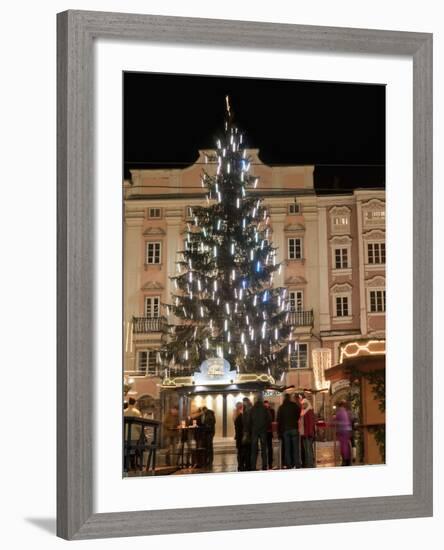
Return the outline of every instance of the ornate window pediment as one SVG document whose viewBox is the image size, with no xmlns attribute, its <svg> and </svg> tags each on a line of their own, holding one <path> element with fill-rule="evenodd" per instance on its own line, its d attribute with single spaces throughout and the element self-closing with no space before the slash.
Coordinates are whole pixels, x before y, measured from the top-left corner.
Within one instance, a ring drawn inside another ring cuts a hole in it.
<svg viewBox="0 0 444 550">
<path fill-rule="evenodd" d="M 159 227 L 149 227 L 143 232 L 143 236 L 162 236 L 166 235 L 166 231 L 163 229 Z"/>
<path fill-rule="evenodd" d="M 350 215 L 351 213 L 351 208 L 345 205 L 341 205 L 343 206 L 334 206 L 329 209 L 329 212 L 330 216 L 341 215 Z"/>
<path fill-rule="evenodd" d="M 345 236 L 334 236 L 329 239 L 330 243 L 331 246 L 344 245 L 351 245 L 352 241 L 351 237 L 347 235 L 343 235 Z"/>
<path fill-rule="evenodd" d="M 304 277 L 300 276 L 291 276 L 287 278 L 286 278 L 284 282 L 285 286 L 294 286 L 303 285 L 307 284 L 307 280 Z"/>
<path fill-rule="evenodd" d="M 385 277 L 380 276 L 376 276 L 372 278 L 365 281 L 365 283 L 366 287 L 371 288 L 385 288 Z"/>
<path fill-rule="evenodd" d="M 378 198 L 374 198 L 362 203 L 362 208 L 363 210 L 384 209 L 385 209 L 385 201 L 382 200 Z"/>
<path fill-rule="evenodd" d="M 380 240 L 385 241 L 385 231 L 384 231 L 380 229 L 376 229 L 365 232 L 363 235 L 363 239 L 367 240 L 378 241 Z"/>
<path fill-rule="evenodd" d="M 348 283 L 340 283 L 333 285 L 330 289 L 330 293 L 334 294 L 345 293 L 350 293 L 352 290 L 352 285 Z"/>
<path fill-rule="evenodd" d="M 154 281 L 148 281 L 142 286 L 141 290 L 145 291 L 162 290 L 164 289 L 164 287 L 160 282 Z"/>
<path fill-rule="evenodd" d="M 286 224 L 284 228 L 285 232 L 292 233 L 296 233 L 305 232 L 305 226 L 301 224 L 293 223 L 295 224 Z"/>
</svg>

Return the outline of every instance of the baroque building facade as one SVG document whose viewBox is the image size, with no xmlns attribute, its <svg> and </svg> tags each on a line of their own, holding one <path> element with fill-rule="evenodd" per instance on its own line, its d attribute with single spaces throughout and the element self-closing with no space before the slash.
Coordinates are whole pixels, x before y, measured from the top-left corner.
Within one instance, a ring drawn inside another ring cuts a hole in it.
<svg viewBox="0 0 444 550">
<path fill-rule="evenodd" d="M 282 262 L 281 273 L 275 275 L 274 284 L 288 288 L 290 304 L 290 322 L 294 327 L 294 338 L 298 343 L 297 350 L 292 352 L 288 369 L 280 383 L 300 389 L 318 390 L 324 370 L 342 362 L 341 351 L 347 343 L 358 343 L 359 349 L 365 349 L 365 342 L 385 341 L 385 258 L 385 191 L 381 189 L 356 189 L 349 193 L 321 195 L 315 193 L 313 180 L 314 166 L 267 166 L 259 159 L 259 150 L 251 149 L 249 153 L 251 160 L 251 174 L 259 178 L 257 189 L 270 214 L 272 244 L 277 247 L 276 262 Z M 131 178 L 124 181 L 124 373 L 131 386 L 131 393 L 139 400 L 142 407 L 157 416 L 163 376 L 157 358 L 157 351 L 161 345 L 162 327 L 167 320 L 162 304 L 170 302 L 172 290 L 171 276 L 175 274 L 179 251 L 184 249 L 184 233 L 194 205 L 206 205 L 205 196 L 200 184 L 202 169 L 210 173 L 214 168 L 212 150 L 201 150 L 195 164 L 182 169 L 156 169 L 130 170 Z"/>
</svg>

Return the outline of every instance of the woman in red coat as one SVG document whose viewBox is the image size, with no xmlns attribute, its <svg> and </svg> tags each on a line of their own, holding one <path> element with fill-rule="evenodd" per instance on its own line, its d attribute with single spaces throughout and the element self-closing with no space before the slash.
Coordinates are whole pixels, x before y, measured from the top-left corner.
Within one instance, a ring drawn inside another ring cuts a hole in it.
<svg viewBox="0 0 444 550">
<path fill-rule="evenodd" d="M 315 427 L 314 412 L 311 404 L 305 397 L 301 403 L 301 415 L 299 421 L 299 431 L 301 438 L 301 442 L 303 453 L 303 467 L 308 468 L 314 467 L 314 458 L 313 443 L 315 432 Z"/>
</svg>

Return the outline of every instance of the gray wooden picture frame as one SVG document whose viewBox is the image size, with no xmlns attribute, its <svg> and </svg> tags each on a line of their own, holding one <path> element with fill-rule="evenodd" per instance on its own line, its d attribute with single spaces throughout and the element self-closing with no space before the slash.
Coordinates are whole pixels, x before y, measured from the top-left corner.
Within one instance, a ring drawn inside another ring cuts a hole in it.
<svg viewBox="0 0 444 550">
<path fill-rule="evenodd" d="M 431 516 L 433 511 L 432 474 L 432 111 L 432 34 L 235 21 L 80 11 L 67 11 L 57 15 L 58 155 L 57 172 L 58 188 L 57 339 L 57 534 L 66 539 L 77 539 L 239 529 Z M 405 396 L 413 405 L 413 432 L 413 495 L 302 502 L 292 502 L 110 513 L 93 513 L 93 410 L 94 344 L 93 339 L 94 303 L 93 280 L 95 263 L 93 157 L 93 43 L 96 38 L 134 39 L 160 43 L 216 45 L 281 50 L 304 50 L 405 56 L 413 60 L 413 255 L 413 384 L 415 396 Z"/>
</svg>

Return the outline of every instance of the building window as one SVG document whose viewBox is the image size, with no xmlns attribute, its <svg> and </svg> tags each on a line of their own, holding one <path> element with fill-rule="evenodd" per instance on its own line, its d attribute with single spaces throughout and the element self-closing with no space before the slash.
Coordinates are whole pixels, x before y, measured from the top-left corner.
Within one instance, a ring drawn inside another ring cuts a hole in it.
<svg viewBox="0 0 444 550">
<path fill-rule="evenodd" d="M 367 243 L 368 260 L 368 264 L 385 264 L 386 258 L 385 243 L 381 242 L 381 243 Z"/>
<path fill-rule="evenodd" d="M 308 344 L 304 343 L 296 344 L 296 349 L 291 351 L 290 358 L 290 368 L 294 369 L 301 368 L 308 368 Z"/>
<path fill-rule="evenodd" d="M 289 291 L 289 300 L 290 310 L 293 311 L 299 311 L 297 312 L 303 311 L 303 291 L 301 290 L 298 290 L 294 291 Z"/>
<path fill-rule="evenodd" d="M 369 292 L 370 300 L 370 312 L 378 313 L 382 313 L 386 311 L 386 290 L 373 290 Z"/>
<path fill-rule="evenodd" d="M 373 222 L 385 222 L 385 210 L 371 210 L 373 211 L 369 211 L 365 212 L 365 217 L 366 221 Z"/>
<path fill-rule="evenodd" d="M 193 253 L 198 253 L 200 249 L 200 242 L 186 239 L 184 239 L 184 249 L 185 251 L 189 251 Z"/>
<path fill-rule="evenodd" d="M 139 351 L 138 356 L 138 373 L 146 375 L 158 375 L 157 350 L 145 350 L 143 351 Z"/>
<path fill-rule="evenodd" d="M 300 204 L 295 202 L 288 205 L 288 214 L 300 214 L 301 212 L 301 206 Z"/>
<path fill-rule="evenodd" d="M 348 249 L 346 248 L 336 248 L 335 251 L 335 269 L 345 269 L 349 267 L 348 256 Z"/>
<path fill-rule="evenodd" d="M 161 264 L 161 242 L 148 242 L 146 245 L 146 264 Z"/>
<path fill-rule="evenodd" d="M 145 297 L 145 317 L 152 318 L 156 318 L 160 316 L 160 299 L 159 295 L 154 297 L 150 296 L 151 297 Z"/>
<path fill-rule="evenodd" d="M 339 317 L 345 317 L 349 316 L 349 300 L 347 296 L 336 296 L 336 316 Z"/>
<path fill-rule="evenodd" d="M 149 208 L 148 211 L 148 217 L 151 218 L 157 219 L 161 218 L 161 208 L 157 208 L 157 207 L 155 208 Z"/>
<path fill-rule="evenodd" d="M 302 238 L 289 238 L 288 241 L 288 258 L 291 259 L 302 259 Z"/>
<path fill-rule="evenodd" d="M 341 228 L 348 227 L 349 223 L 349 219 L 348 216 L 334 216 L 333 219 L 333 224 L 335 228 Z"/>
<path fill-rule="evenodd" d="M 193 210 L 192 206 L 187 206 L 186 208 L 185 215 L 186 219 L 192 219 L 193 217 Z"/>
</svg>

